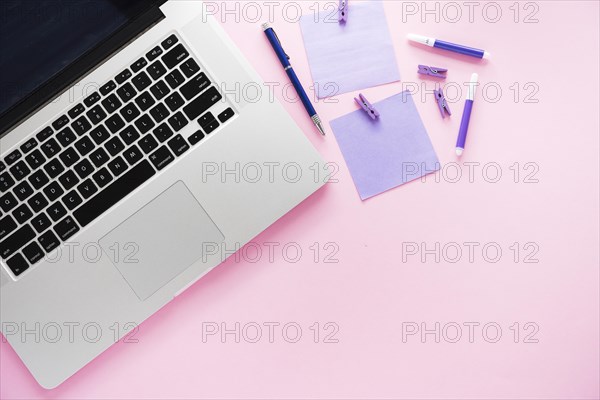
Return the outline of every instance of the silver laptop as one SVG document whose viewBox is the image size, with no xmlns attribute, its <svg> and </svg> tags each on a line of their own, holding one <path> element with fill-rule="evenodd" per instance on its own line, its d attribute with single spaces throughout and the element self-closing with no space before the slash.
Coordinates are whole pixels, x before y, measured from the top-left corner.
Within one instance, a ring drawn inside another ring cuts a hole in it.
<svg viewBox="0 0 600 400">
<path fill-rule="evenodd" d="M 133 329 L 226 258 L 322 186 L 322 179 L 315 179 L 314 165 L 323 165 L 320 156 L 280 104 L 270 98 L 265 85 L 217 23 L 203 13 L 203 4 L 198 1 L 68 1 L 65 9 L 50 1 L 8 1 L 3 1 L 3 22 L 0 28 L 0 133 L 0 221 L 0 318 L 2 333 L 39 383 L 46 388 L 56 387 Z M 263 35 L 258 24 L 255 35 Z"/>
</svg>

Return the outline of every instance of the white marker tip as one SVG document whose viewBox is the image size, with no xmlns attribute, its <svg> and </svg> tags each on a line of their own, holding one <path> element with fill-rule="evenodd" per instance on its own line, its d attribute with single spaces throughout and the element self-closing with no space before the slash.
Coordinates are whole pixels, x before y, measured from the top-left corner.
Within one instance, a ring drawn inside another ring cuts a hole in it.
<svg viewBox="0 0 600 400">
<path fill-rule="evenodd" d="M 484 51 L 484 54 L 483 59 L 489 60 L 491 57 L 491 53 L 486 51 Z"/>
<path fill-rule="evenodd" d="M 460 156 L 458 157 L 462 156 L 464 149 L 460 148 L 456 148 L 456 152 L 457 156 Z"/>
</svg>

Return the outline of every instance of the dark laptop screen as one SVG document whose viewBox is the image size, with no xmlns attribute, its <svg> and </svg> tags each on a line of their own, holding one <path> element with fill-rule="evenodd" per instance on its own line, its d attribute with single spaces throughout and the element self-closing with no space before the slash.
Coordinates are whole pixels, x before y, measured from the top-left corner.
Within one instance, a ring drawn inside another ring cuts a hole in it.
<svg viewBox="0 0 600 400">
<path fill-rule="evenodd" d="M 22 0 L 0 0 L 0 115 L 5 113 L 64 70 L 75 61 L 88 53 L 136 17 L 152 6 L 156 2 L 145 0 L 50 0 L 43 1 Z"/>
</svg>

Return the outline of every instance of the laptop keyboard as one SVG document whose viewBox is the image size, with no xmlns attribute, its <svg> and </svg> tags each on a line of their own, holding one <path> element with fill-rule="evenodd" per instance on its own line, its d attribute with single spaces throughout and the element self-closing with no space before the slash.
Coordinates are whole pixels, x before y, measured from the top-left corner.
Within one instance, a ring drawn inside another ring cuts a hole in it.
<svg viewBox="0 0 600 400">
<path fill-rule="evenodd" d="M 0 163 L 0 256 L 17 277 L 98 217 L 189 150 L 234 115 L 232 108 L 227 108 L 215 117 L 209 110 L 223 99 L 221 95 L 176 35 L 172 34 L 70 110 L 6 155 Z M 197 120 L 200 128 L 186 138 L 179 133 L 184 127 Z"/>
</svg>

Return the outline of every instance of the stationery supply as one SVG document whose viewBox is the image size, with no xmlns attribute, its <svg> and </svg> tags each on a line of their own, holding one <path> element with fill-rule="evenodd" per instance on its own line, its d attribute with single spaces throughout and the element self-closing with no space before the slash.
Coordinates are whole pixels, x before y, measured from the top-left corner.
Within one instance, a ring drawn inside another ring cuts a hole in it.
<svg viewBox="0 0 600 400">
<path fill-rule="evenodd" d="M 339 5 L 339 10 L 338 21 L 341 23 L 345 23 L 347 22 L 348 10 L 348 0 L 340 0 Z"/>
<path fill-rule="evenodd" d="M 406 91 L 373 104 L 381 116 L 376 122 L 361 109 L 355 111 L 331 121 L 332 128 L 361 199 L 364 200 L 438 170 L 439 162 L 428 135 L 419 115 L 410 92 Z"/>
<path fill-rule="evenodd" d="M 438 107 L 439 107 L 442 118 L 445 118 L 447 113 L 447 115 L 451 115 L 451 111 L 450 110 L 447 102 L 443 93 L 443 91 L 440 87 L 439 89 L 434 90 L 434 93 Z"/>
<path fill-rule="evenodd" d="M 419 65 L 418 68 L 418 73 L 421 74 L 443 79 L 446 79 L 446 74 L 448 70 L 443 68 L 435 67 L 431 67 L 423 65 Z"/>
<path fill-rule="evenodd" d="M 391 36 L 389 32 L 382 1 L 352 2 L 352 15 L 345 24 L 331 19 L 331 12 L 320 12 L 317 17 L 312 13 L 303 16 L 300 21 L 301 28 L 316 93 L 318 98 L 325 98 L 401 80 L 397 64 Z"/>
<path fill-rule="evenodd" d="M 359 97 L 354 99 L 363 109 L 369 116 L 371 119 L 375 120 L 379 118 L 380 114 L 372 105 L 366 98 L 363 94 L 360 94 Z"/>
<path fill-rule="evenodd" d="M 469 125 L 471 112 L 472 110 L 476 87 L 478 82 L 478 74 L 473 72 L 470 82 L 462 118 L 457 141 L 456 148 L 456 155 L 461 156 L 465 148 L 465 144 Z"/>
<path fill-rule="evenodd" d="M 290 58 L 284 50 L 274 30 L 270 27 L 268 23 L 264 23 L 262 26 L 264 32 L 272 46 L 282 65 L 301 100 L 308 114 L 319 131 L 324 137 L 325 133 L 321 120 L 313 106 L 300 81 L 292 67 L 290 62 Z"/>
<path fill-rule="evenodd" d="M 482 59 L 482 58 L 489 59 L 491 55 L 489 52 L 482 50 L 440 40 L 415 34 L 409 34 L 408 38 L 410 41 L 441 49 L 458 53 Z"/>
</svg>

